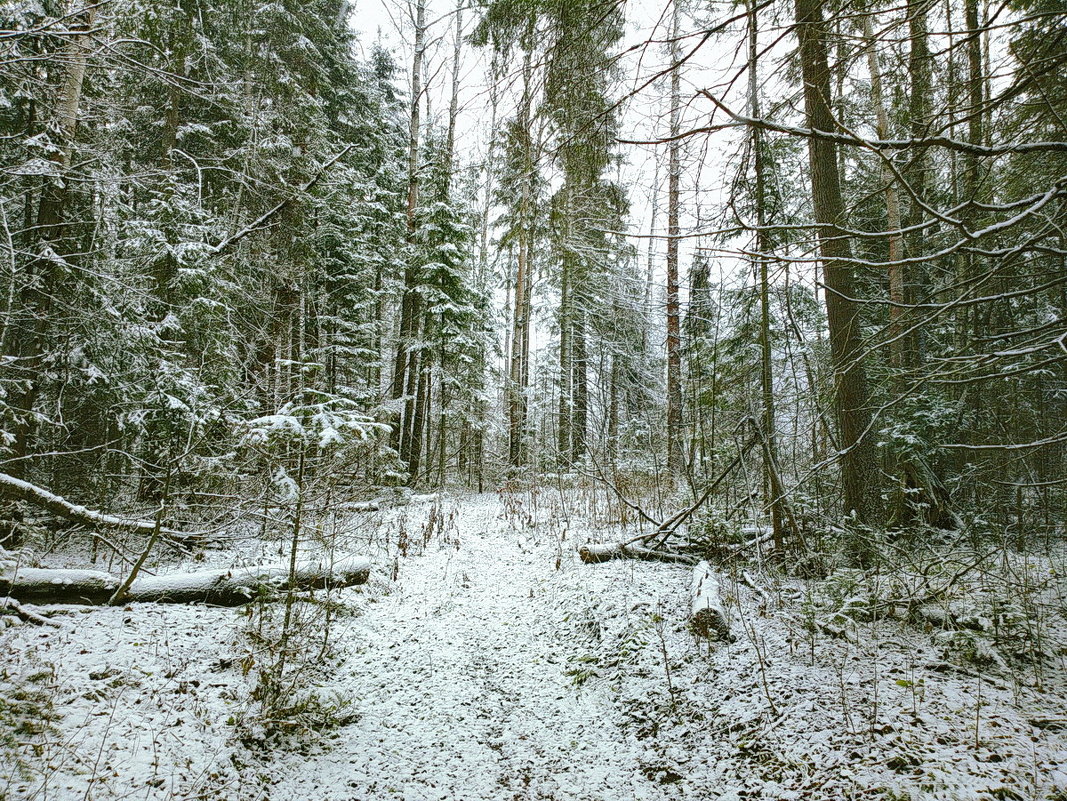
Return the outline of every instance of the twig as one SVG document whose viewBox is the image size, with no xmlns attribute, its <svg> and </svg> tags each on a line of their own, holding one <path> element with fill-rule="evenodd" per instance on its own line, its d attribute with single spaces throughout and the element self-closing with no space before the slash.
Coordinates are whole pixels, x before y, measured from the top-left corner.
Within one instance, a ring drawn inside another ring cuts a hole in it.
<svg viewBox="0 0 1067 801">
<path fill-rule="evenodd" d="M 742 583 L 746 585 L 760 596 L 764 610 L 771 608 L 771 599 L 769 593 L 760 585 L 756 581 L 748 570 L 742 570 L 741 575 Z"/>
<path fill-rule="evenodd" d="M 741 462 L 746 454 L 758 441 L 758 435 L 752 435 L 741 448 L 733 460 L 727 465 L 694 503 L 688 507 L 678 512 L 661 524 L 657 531 L 639 538 L 646 541 L 658 537 L 658 540 L 650 547 L 657 548 L 662 547 L 679 526 L 707 501 L 722 482 Z"/>
<path fill-rule="evenodd" d="M 145 547 L 125 579 L 116 590 L 108 602 L 111 606 L 119 605 L 123 602 L 129 589 L 132 585 L 159 537 L 162 527 L 162 522 L 169 495 L 173 466 L 173 460 L 168 465 L 163 487 L 162 498 L 155 517 L 154 527 Z"/>
</svg>

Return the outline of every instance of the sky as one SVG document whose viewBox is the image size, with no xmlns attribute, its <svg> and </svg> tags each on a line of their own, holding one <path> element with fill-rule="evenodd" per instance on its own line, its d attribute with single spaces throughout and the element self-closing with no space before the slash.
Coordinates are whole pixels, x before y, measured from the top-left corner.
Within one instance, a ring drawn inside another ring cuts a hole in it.
<svg viewBox="0 0 1067 801">
<path fill-rule="evenodd" d="M 665 44 L 640 45 L 650 39 L 663 40 L 669 32 L 669 4 L 667 0 L 630 0 L 626 4 L 628 28 L 618 49 L 631 52 L 619 62 L 625 79 L 618 89 L 627 93 L 635 91 L 667 63 Z M 686 144 L 683 156 L 683 228 L 692 231 L 700 220 L 705 225 L 713 207 L 723 196 L 716 184 L 725 163 L 737 151 L 733 136 L 707 139 L 698 137 Z M 391 49 L 400 64 L 410 70 L 413 5 L 406 0 L 357 0 L 351 22 L 365 51 L 377 40 Z M 647 249 L 652 213 L 652 194 L 664 192 L 666 169 L 656 167 L 656 158 L 665 161 L 665 147 L 621 146 L 625 161 L 619 176 L 630 189 L 631 232 L 647 238 L 633 240 L 642 253 Z M 488 53 L 464 46 L 460 102 L 459 137 L 468 156 L 484 153 L 488 135 Z M 430 64 L 430 105 L 433 116 L 447 113 L 454 13 L 452 0 L 429 0 L 427 16 L 429 25 L 427 58 Z M 683 127 L 706 122 L 708 102 L 695 98 L 700 88 L 720 84 L 735 59 L 731 43 L 710 42 L 688 63 L 683 78 Z M 648 139 L 667 134 L 667 104 L 661 97 L 667 87 L 647 87 L 623 106 L 621 138 Z M 468 9 L 464 16 L 464 30 L 470 31 L 475 21 L 475 13 Z M 683 23 L 683 31 L 700 30 L 701 22 L 690 19 Z M 690 239 L 682 242 L 683 266 L 692 250 Z M 665 226 L 665 214 L 659 213 L 656 228 Z M 699 197 L 694 192 L 698 179 L 703 189 Z M 654 246 L 662 251 L 661 239 Z"/>
<path fill-rule="evenodd" d="M 645 140 L 665 136 L 669 131 L 668 85 L 663 80 L 652 86 L 644 85 L 669 62 L 666 40 L 669 34 L 670 0 L 628 0 L 625 4 L 627 29 L 618 47 L 620 54 L 618 95 L 634 95 L 621 106 L 620 139 Z M 640 281 L 651 280 L 653 305 L 658 334 L 653 335 L 665 352 L 666 256 L 666 146 L 620 145 L 621 162 L 615 177 L 628 191 L 630 214 L 627 235 L 636 252 Z M 711 243 L 691 235 L 699 226 L 717 228 L 712 218 L 721 205 L 737 162 L 737 135 L 722 135 L 689 139 L 683 146 L 681 180 L 680 297 L 684 305 L 688 298 L 687 275 L 700 246 Z M 491 134 L 489 122 L 490 53 L 465 44 L 463 51 L 459 117 L 457 123 L 458 161 L 469 164 L 485 156 Z M 366 55 L 377 41 L 391 50 L 403 73 L 402 85 L 409 86 L 414 12 L 414 0 L 357 0 L 351 23 Z M 736 32 L 721 41 L 706 41 L 687 63 L 682 76 L 682 129 L 707 123 L 710 103 L 698 94 L 701 88 L 720 86 L 736 74 L 734 47 L 740 39 Z M 430 115 L 444 126 L 450 93 L 455 0 L 427 0 L 427 51 Z M 711 20 L 717 21 L 737 13 L 734 3 L 699 3 L 704 18 L 683 17 L 681 53 L 692 49 Z M 752 273 L 748 261 L 726 254 L 715 254 L 710 258 L 711 281 L 734 286 Z M 549 316 L 535 325 L 532 347 L 536 351 L 550 346 L 552 325 Z M 549 300 L 555 291 L 546 277 L 540 277 L 534 287 L 535 304 Z M 494 304 L 502 314 L 507 304 L 503 269 Z M 472 30 L 478 16 L 469 8 L 462 19 L 465 32 Z M 506 91 L 501 117 L 510 115 Z M 744 103 L 734 91 L 734 105 Z M 743 92 L 746 83 L 743 78 L 737 84 Z"/>
</svg>

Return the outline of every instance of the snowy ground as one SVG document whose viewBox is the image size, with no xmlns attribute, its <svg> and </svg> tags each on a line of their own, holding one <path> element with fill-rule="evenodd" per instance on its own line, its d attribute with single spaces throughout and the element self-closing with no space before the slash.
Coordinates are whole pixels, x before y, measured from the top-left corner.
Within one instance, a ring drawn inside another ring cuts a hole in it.
<svg viewBox="0 0 1067 801">
<path fill-rule="evenodd" d="M 25 769 L 21 778 L 8 763 L 0 797 L 47 799 L 176 798 L 518 801 L 621 801 L 625 799 L 1067 799 L 1067 699 L 1061 642 L 1044 671 L 990 669 L 948 659 L 931 632 L 895 621 L 856 625 L 845 639 L 806 627 L 803 585 L 767 580 L 768 606 L 749 588 L 723 581 L 737 642 L 711 645 L 694 640 L 685 627 L 689 570 L 680 566 L 627 562 L 585 567 L 574 557 L 576 543 L 618 536 L 542 499 L 485 495 L 458 499 L 420 499 L 408 507 L 364 518 L 365 546 L 378 561 L 375 581 L 344 596 L 357 614 L 336 621 L 337 656 L 320 674 L 320 694 L 343 702 L 349 722 L 301 749 L 248 750 L 234 737 L 234 723 L 247 713 L 249 680 L 241 670 L 244 619 L 235 610 L 145 604 L 119 609 L 63 610 L 63 631 L 17 625 L 0 634 L 6 657 L 0 684 Z M 408 552 L 394 561 L 398 538 Z M 429 521 L 440 523 L 423 545 Z"/>
</svg>

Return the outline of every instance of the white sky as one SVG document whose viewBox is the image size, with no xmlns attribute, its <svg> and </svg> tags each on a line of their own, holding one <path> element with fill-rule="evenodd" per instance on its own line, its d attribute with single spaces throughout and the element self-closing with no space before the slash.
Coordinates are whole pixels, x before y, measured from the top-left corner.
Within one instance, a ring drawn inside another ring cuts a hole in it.
<svg viewBox="0 0 1067 801">
<path fill-rule="evenodd" d="M 660 197 L 654 235 L 666 234 L 666 146 L 625 146 L 618 148 L 625 158 L 617 179 L 628 189 L 631 210 L 629 227 L 642 275 L 651 264 L 654 302 L 659 308 L 658 322 L 665 323 L 665 239 L 649 238 L 654 194 Z M 681 233 L 693 232 L 701 222 L 706 229 L 724 194 L 722 190 L 735 168 L 737 136 L 722 134 L 712 137 L 694 137 L 683 146 Z M 666 45 L 661 42 L 669 36 L 670 0 L 627 0 L 625 7 L 628 28 L 617 49 L 628 54 L 618 63 L 623 82 L 618 93 L 633 93 L 669 63 Z M 457 141 L 459 163 L 475 163 L 486 155 L 490 136 L 488 89 L 490 52 L 464 45 Z M 351 22 L 366 55 L 375 41 L 381 41 L 394 55 L 402 75 L 398 83 L 409 86 L 414 12 L 414 0 L 358 0 Z M 710 103 L 697 94 L 700 88 L 721 86 L 739 55 L 732 50 L 741 39 L 735 31 L 729 37 L 706 43 L 686 65 L 682 80 L 682 129 L 706 123 Z M 455 0 L 428 0 L 427 19 L 429 24 L 427 53 L 431 115 L 443 126 L 450 92 Z M 645 88 L 622 106 L 620 138 L 637 140 L 654 139 L 668 134 L 668 84 L 664 82 Z M 712 281 L 733 285 L 749 273 L 748 263 L 731 255 L 712 258 Z M 709 17 L 716 21 L 738 14 L 737 6 L 724 0 L 718 11 L 702 11 L 703 19 L 683 17 L 682 35 L 706 29 Z M 700 239 L 688 238 L 680 240 L 681 297 L 684 304 L 689 294 L 685 281 Z M 533 348 L 539 351 L 550 344 L 551 326 L 546 319 L 535 325 Z M 743 75 L 731 97 L 735 106 L 741 106 L 746 85 Z M 505 93 L 500 122 L 510 114 L 516 92 Z M 539 281 L 534 287 L 535 303 L 543 302 L 550 289 Z M 464 12 L 464 30 L 470 32 L 478 17 L 470 8 Z M 685 55 L 699 40 L 691 36 L 680 44 Z M 503 288 L 495 301 L 499 310 L 506 306 Z M 654 336 L 665 351 L 665 329 Z M 648 40 L 660 41 L 643 47 Z"/>
<path fill-rule="evenodd" d="M 683 231 L 695 229 L 698 218 L 705 222 L 722 195 L 719 188 L 726 160 L 733 154 L 732 137 L 722 135 L 708 139 L 699 136 L 687 144 L 683 158 Z M 414 4 L 408 0 L 357 0 L 352 22 L 365 53 L 378 39 L 394 53 L 401 70 L 409 74 Z M 479 159 L 485 152 L 488 135 L 488 53 L 465 45 L 461 81 L 459 135 L 461 160 Z M 453 0 L 428 0 L 427 18 L 430 22 L 427 54 L 430 76 L 430 107 L 434 117 L 446 113 L 451 81 L 452 42 L 455 4 Z M 710 104 L 702 98 L 692 101 L 699 88 L 720 84 L 734 60 L 733 44 L 708 43 L 687 66 L 683 76 L 683 126 L 700 124 Z M 627 161 L 620 176 L 631 192 L 631 233 L 649 234 L 657 147 L 624 146 L 620 149 Z M 648 87 L 623 107 L 621 138 L 631 139 L 653 138 L 667 133 L 667 102 L 661 98 L 667 87 Z M 669 34 L 669 0 L 630 0 L 624 5 L 629 25 L 619 48 L 624 51 L 651 39 L 663 40 Z M 666 63 L 665 45 L 654 44 L 634 51 L 619 64 L 625 77 L 624 91 L 633 91 Z M 688 268 L 693 241 L 682 240 L 683 274 Z M 470 31 L 477 18 L 474 10 L 464 12 L 464 29 Z M 704 27 L 691 19 L 683 22 L 683 33 Z M 723 4 L 722 16 L 737 14 L 737 6 Z M 633 240 L 642 255 L 647 251 L 648 239 Z M 661 209 L 656 230 L 662 234 L 667 220 Z M 659 170 L 661 196 L 665 187 L 666 167 Z M 699 179 L 702 192 L 698 198 L 694 191 Z M 683 53 L 691 46 L 689 39 L 682 43 Z M 665 162 L 664 147 L 658 147 L 659 155 Z M 662 240 L 656 240 L 657 250 L 663 250 Z"/>
</svg>

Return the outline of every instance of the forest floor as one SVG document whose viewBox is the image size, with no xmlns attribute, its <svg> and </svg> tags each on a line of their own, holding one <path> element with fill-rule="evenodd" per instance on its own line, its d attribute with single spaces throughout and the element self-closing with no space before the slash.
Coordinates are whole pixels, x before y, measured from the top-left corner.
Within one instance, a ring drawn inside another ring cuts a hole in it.
<svg viewBox="0 0 1067 801">
<path fill-rule="evenodd" d="M 331 649 L 309 659 L 305 674 L 331 726 L 265 741 L 255 723 L 247 613 L 203 606 L 137 604 L 122 608 L 41 607 L 64 623 L 60 630 L 17 624 L 0 632 L 5 661 L 0 677 L 1 748 L 15 758 L 0 760 L 0 799 L 201 798 L 299 800 L 618 801 L 625 799 L 1067 799 L 1067 670 L 1064 666 L 1062 567 L 1045 558 L 1027 568 L 1055 579 L 1054 613 L 1044 624 L 1041 664 L 961 658 L 937 632 L 895 619 L 821 625 L 826 588 L 759 572 L 763 594 L 724 577 L 735 643 L 696 640 L 686 628 L 690 571 L 683 566 L 623 561 L 591 566 L 578 562 L 575 545 L 621 537 L 578 497 L 507 493 L 418 499 L 406 506 L 354 518 L 344 545 L 375 557 L 375 576 L 368 585 L 338 594 L 348 611 L 331 622 Z M 278 542 L 244 544 L 245 561 L 279 556 Z"/>
</svg>

